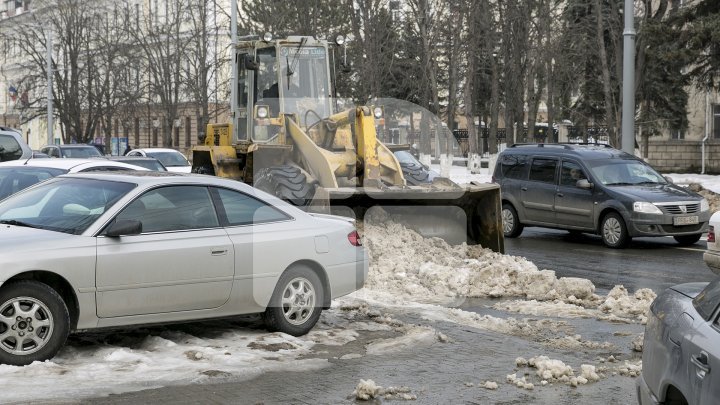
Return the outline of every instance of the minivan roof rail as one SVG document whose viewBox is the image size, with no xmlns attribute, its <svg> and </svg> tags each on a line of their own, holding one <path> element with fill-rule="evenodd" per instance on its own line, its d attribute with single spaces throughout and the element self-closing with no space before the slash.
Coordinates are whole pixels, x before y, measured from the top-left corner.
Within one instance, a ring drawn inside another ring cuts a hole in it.
<svg viewBox="0 0 720 405">
<path fill-rule="evenodd" d="M 522 143 L 514 144 L 510 146 L 511 148 L 518 147 L 542 147 L 540 148 L 549 147 L 561 147 L 565 149 L 573 149 L 572 145 L 573 146 L 601 146 L 607 148 L 613 148 L 611 145 L 602 143 L 578 142 L 564 142 L 560 143 Z"/>
</svg>

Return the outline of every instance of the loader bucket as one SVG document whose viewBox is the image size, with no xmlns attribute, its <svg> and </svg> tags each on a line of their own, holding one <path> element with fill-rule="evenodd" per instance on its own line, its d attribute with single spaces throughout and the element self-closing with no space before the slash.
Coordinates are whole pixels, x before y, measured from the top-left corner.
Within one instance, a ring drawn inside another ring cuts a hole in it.
<svg viewBox="0 0 720 405">
<path fill-rule="evenodd" d="M 329 212 L 338 215 L 350 216 L 368 223 L 381 226 L 383 221 L 390 220 L 401 223 L 417 231 L 425 237 L 439 237 L 451 244 L 459 244 L 465 242 L 469 244 L 479 244 L 484 247 L 500 253 L 504 253 L 504 240 L 501 218 L 500 187 L 495 184 L 472 184 L 443 188 L 413 187 L 391 187 L 382 189 L 368 188 L 355 188 L 319 189 L 314 201 L 320 206 L 329 203 Z"/>
</svg>

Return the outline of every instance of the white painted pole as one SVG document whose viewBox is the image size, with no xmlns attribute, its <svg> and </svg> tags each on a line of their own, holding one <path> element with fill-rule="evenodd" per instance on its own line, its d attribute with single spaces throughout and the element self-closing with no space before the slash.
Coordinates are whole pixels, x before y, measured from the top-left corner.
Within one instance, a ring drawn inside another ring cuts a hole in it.
<svg viewBox="0 0 720 405">
<path fill-rule="evenodd" d="M 623 35 L 624 39 L 623 81 L 622 122 L 622 136 L 621 145 L 624 152 L 634 155 L 635 133 L 634 134 L 635 116 L 635 40 L 636 32 L 634 28 L 634 7 L 633 0 L 625 0 L 624 9 L 624 15 L 625 27 Z"/>
<path fill-rule="evenodd" d="M 53 131 L 54 127 L 53 118 L 53 104 L 54 100 L 53 96 L 52 55 L 53 49 L 52 32 L 48 27 L 47 42 L 47 107 L 47 144 L 53 144 L 54 140 Z"/>
<path fill-rule="evenodd" d="M 237 56 L 236 52 L 237 44 L 237 14 L 238 0 L 231 0 L 231 59 L 232 66 L 231 81 L 231 113 L 233 128 L 234 133 L 235 131 L 235 139 L 237 139 L 239 134 L 238 129 L 237 99 L 238 75 Z"/>
</svg>

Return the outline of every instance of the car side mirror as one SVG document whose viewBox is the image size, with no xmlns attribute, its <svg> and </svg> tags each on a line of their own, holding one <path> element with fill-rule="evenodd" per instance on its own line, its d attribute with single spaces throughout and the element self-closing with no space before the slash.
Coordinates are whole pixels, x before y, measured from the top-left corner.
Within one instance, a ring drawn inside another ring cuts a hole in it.
<svg viewBox="0 0 720 405">
<path fill-rule="evenodd" d="M 673 184 L 674 184 L 674 182 L 671 177 L 667 176 L 663 176 L 663 177 L 668 183 Z"/>
<path fill-rule="evenodd" d="M 576 186 L 579 188 L 586 189 L 588 190 L 594 188 L 594 184 L 589 182 L 587 179 L 581 179 L 576 182 Z"/>
<path fill-rule="evenodd" d="M 141 221 L 135 220 L 122 220 L 116 220 L 106 229 L 105 235 L 109 237 L 116 237 L 132 235 L 138 235 L 142 233 L 142 225 Z"/>
</svg>

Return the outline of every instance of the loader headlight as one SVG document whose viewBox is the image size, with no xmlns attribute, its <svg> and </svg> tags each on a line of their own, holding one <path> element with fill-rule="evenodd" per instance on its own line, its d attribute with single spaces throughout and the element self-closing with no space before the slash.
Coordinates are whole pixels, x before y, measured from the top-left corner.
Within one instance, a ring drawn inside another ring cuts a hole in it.
<svg viewBox="0 0 720 405">
<path fill-rule="evenodd" d="M 662 211 L 658 207 L 651 203 L 647 202 L 634 202 L 633 207 L 633 211 L 640 213 L 651 214 L 662 214 Z"/>
<path fill-rule="evenodd" d="M 263 41 L 268 42 L 272 41 L 273 37 L 273 35 L 269 32 L 265 32 L 263 35 Z"/>
<path fill-rule="evenodd" d="M 383 111 L 382 107 L 376 106 L 378 107 L 374 107 L 373 112 L 374 117 L 377 119 L 379 119 L 383 117 Z"/>
<path fill-rule="evenodd" d="M 335 43 L 340 46 L 344 44 L 345 42 L 345 37 L 342 35 L 337 35 L 335 38 Z"/>
<path fill-rule="evenodd" d="M 269 113 L 269 108 L 266 106 L 258 106 L 257 109 L 257 117 L 263 119 L 268 117 Z"/>
</svg>

